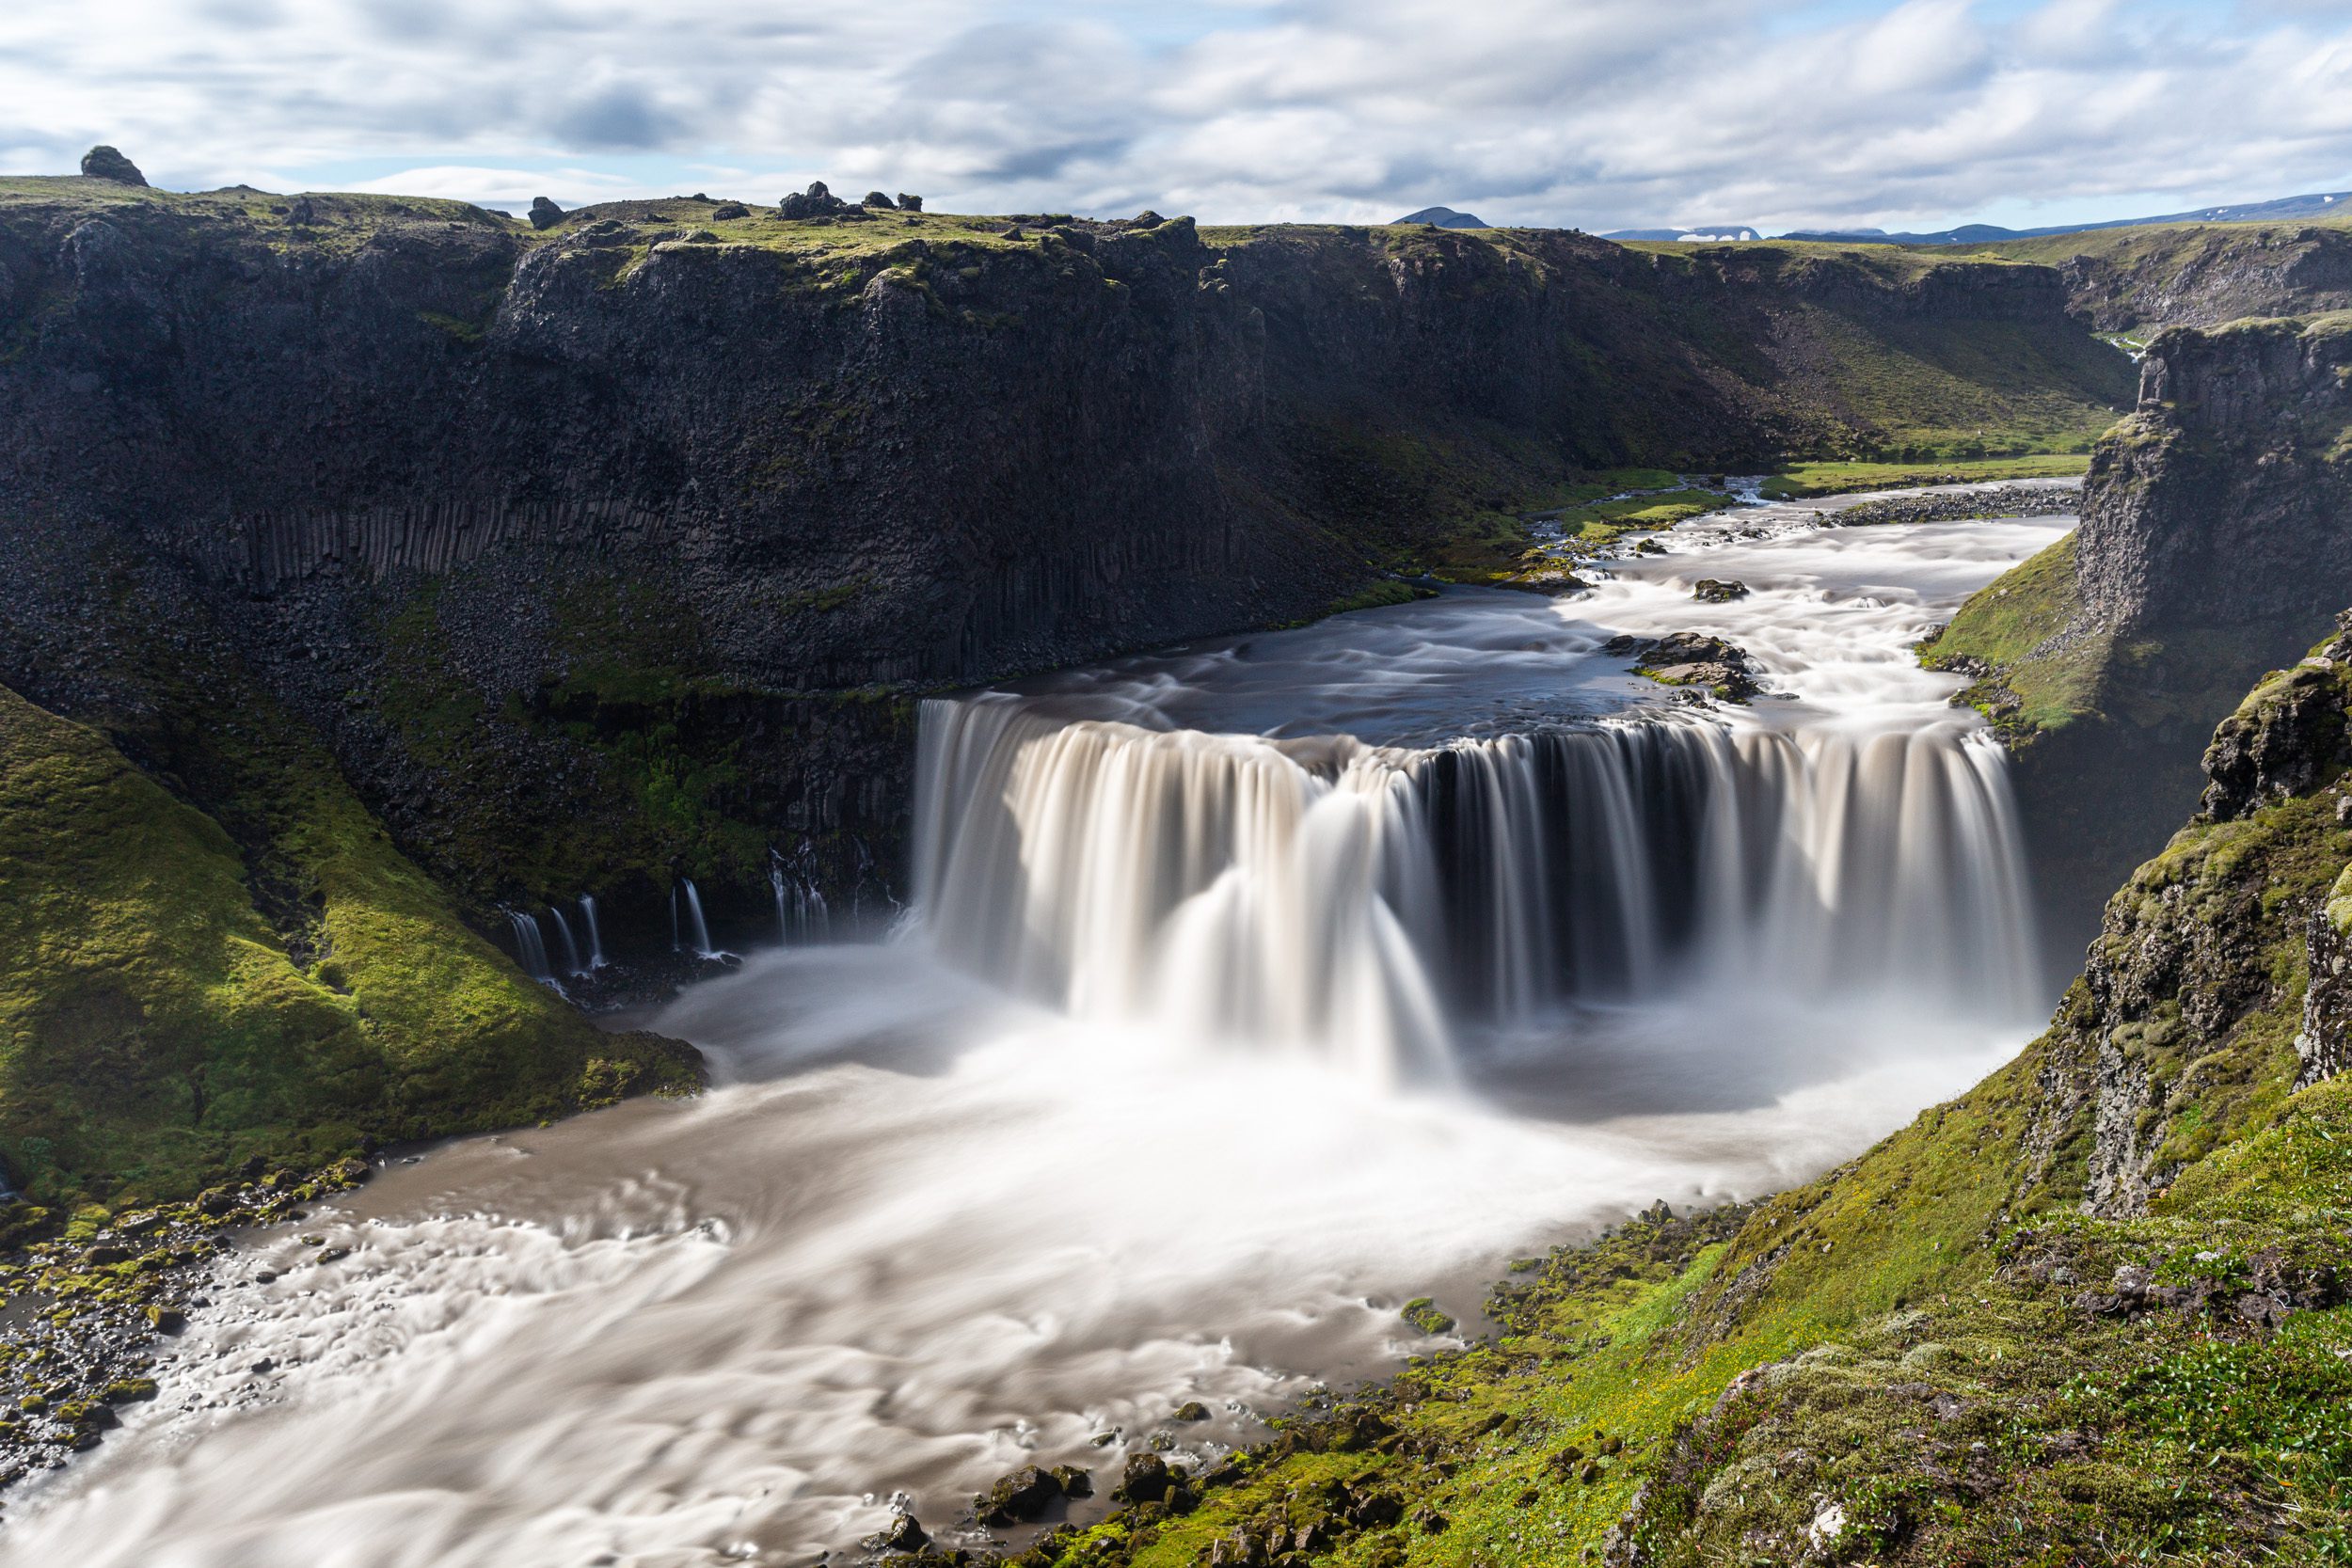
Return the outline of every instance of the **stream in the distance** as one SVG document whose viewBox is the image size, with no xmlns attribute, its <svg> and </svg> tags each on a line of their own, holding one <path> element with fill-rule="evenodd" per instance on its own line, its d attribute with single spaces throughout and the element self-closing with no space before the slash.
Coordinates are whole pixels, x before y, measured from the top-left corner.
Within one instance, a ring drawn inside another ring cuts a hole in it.
<svg viewBox="0 0 2352 1568">
<path fill-rule="evenodd" d="M 1908 646 L 1976 588 L 2064 532 L 2068 519 L 1822 530 L 1770 507 L 1688 525 L 1579 598 L 1473 592 L 1122 663 L 924 712 L 919 928 L 890 941 L 757 954 L 647 1021 L 705 1048 L 721 1086 L 692 1103 L 633 1103 L 544 1130 L 467 1141 L 386 1175 L 306 1229 L 351 1250 L 326 1262 L 289 1232 L 260 1236 L 158 1370 L 166 1394 L 55 1482 L 12 1500 L 0 1562 L 107 1568 L 806 1563 L 882 1526 L 894 1491 L 947 1538 L 970 1494 L 1023 1462 L 1091 1465 L 1106 1490 L 1126 1453 L 1167 1433 L 1184 1455 L 1263 1435 L 1257 1418 L 1314 1384 L 1377 1374 L 1422 1342 L 1395 1308 L 1424 1292 L 1468 1323 L 1507 1259 L 1645 1207 L 1750 1196 L 1805 1179 L 1985 1074 L 2029 1037 L 2040 1006 L 2002 758 Z M 1691 708 L 1597 650 L 1612 635 L 1719 631 L 1757 657 L 1769 692 L 1747 709 Z M 1745 599 L 1693 603 L 1698 577 L 1745 580 Z M 1191 1399 L 1214 1419 L 1170 1425 Z"/>
</svg>

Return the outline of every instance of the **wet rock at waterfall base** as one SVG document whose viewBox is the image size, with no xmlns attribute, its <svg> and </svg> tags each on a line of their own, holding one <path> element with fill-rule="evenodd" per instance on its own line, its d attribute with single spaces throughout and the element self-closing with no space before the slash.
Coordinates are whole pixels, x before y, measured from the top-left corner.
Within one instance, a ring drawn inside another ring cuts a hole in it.
<svg viewBox="0 0 2352 1568">
<path fill-rule="evenodd" d="M 884 1554 L 912 1554 L 921 1552 L 930 1544 L 929 1534 L 912 1513 L 898 1513 L 881 1530 L 864 1540 L 861 1544 L 866 1551 Z"/>
<path fill-rule="evenodd" d="M 1033 1465 L 1010 1472 L 974 1498 L 975 1511 L 982 1524 L 998 1527 L 1035 1521 L 1057 1499 L 1065 1495 L 1065 1485 L 1059 1475 Z"/>
<path fill-rule="evenodd" d="M 1127 1460 L 1119 1487 L 1113 1494 L 1113 1500 L 1131 1503 L 1157 1502 L 1167 1496 L 1172 1483 L 1168 1466 L 1156 1454 L 1134 1454 Z"/>
<path fill-rule="evenodd" d="M 1198 1401 L 1190 1401 L 1179 1405 L 1171 1414 L 1170 1420 L 1179 1423 L 1196 1423 L 1211 1419 L 1211 1412 L 1205 1404 Z"/>
<path fill-rule="evenodd" d="M 1750 591 L 1745 583 L 1738 580 L 1701 578 L 1694 584 L 1692 596 L 1697 602 L 1714 604 L 1728 603 L 1746 596 Z"/>
</svg>

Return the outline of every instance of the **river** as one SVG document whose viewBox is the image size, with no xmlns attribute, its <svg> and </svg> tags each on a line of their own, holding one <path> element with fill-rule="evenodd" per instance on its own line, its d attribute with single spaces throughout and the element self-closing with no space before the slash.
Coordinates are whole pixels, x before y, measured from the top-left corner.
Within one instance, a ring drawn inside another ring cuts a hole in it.
<svg viewBox="0 0 2352 1568">
<path fill-rule="evenodd" d="M 1686 525 L 1577 598 L 1475 591 L 1124 661 L 925 707 L 915 917 L 889 939 L 760 952 L 645 1021 L 704 1047 L 718 1085 L 694 1102 L 631 1103 L 550 1128 L 464 1141 L 403 1164 L 302 1228 L 254 1237 L 158 1370 L 165 1392 L 98 1450 L 13 1504 L 0 1562 L 162 1568 L 806 1563 L 881 1527 L 896 1499 L 950 1543 L 969 1494 L 1023 1462 L 1090 1465 L 1106 1487 L 1125 1453 L 1155 1439 L 1194 1459 L 1264 1433 L 1261 1418 L 1311 1386 L 1377 1374 L 1426 1341 L 1396 1310 L 1424 1293 L 1468 1323 L 1505 1262 L 1662 1198 L 1679 1206 L 1757 1195 L 1811 1177 L 2013 1054 L 2042 1011 L 2001 753 L 1908 646 L 1976 588 L 2063 533 L 2071 518 L 1838 529 L 1770 506 Z M 1745 708 L 1685 705 L 1602 645 L 1691 628 L 1723 634 L 1756 656 L 1767 692 Z M 1693 602 L 1701 576 L 1748 584 L 1731 604 Z"/>
</svg>

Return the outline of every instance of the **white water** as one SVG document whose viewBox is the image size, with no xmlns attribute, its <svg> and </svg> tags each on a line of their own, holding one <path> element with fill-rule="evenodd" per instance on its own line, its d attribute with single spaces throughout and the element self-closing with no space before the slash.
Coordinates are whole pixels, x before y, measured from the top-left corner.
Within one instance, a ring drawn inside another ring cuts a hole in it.
<svg viewBox="0 0 2352 1568">
<path fill-rule="evenodd" d="M 602 947 L 594 895 L 582 895 L 579 900 L 589 944 L 587 965 L 590 972 L 606 967 L 609 961 Z"/>
<path fill-rule="evenodd" d="M 692 879 L 681 878 L 672 891 L 673 949 L 690 951 L 697 957 L 707 958 L 717 956 L 712 946 L 696 886 Z M 683 899 L 684 926 L 680 927 L 681 895 Z M 691 946 L 681 947 L 681 941 L 691 942 Z"/>
<path fill-rule="evenodd" d="M 265 1237 L 162 1371 L 167 1393 L 64 1480 L 12 1505 L 0 1562 L 224 1568 L 803 1561 L 879 1525 L 897 1487 L 936 1533 L 969 1492 L 1028 1459 L 1110 1471 L 1187 1398 L 1221 1410 L 1185 1447 L 1252 1437 L 1250 1416 L 1316 1378 L 1375 1372 L 1412 1339 L 1393 1306 L 1423 1291 L 1466 1315 L 1506 1257 L 1648 1202 L 1753 1194 L 1810 1175 L 1996 1066 L 2029 1031 L 1986 970 L 1993 1006 L 1965 1009 L 1912 983 L 2001 958 L 1977 917 L 1907 912 L 1915 877 L 1949 876 L 1996 900 L 2003 881 L 1950 847 L 1999 847 L 1997 770 L 1901 648 L 1963 594 L 2059 531 L 2029 523 L 1804 534 L 1643 563 L 1583 600 L 1470 594 L 1072 677 L 1037 701 L 1118 703 L 1120 721 L 1000 759 L 1015 807 L 1057 778 L 1073 810 L 1009 855 L 1029 883 L 960 927 L 957 850 L 933 839 L 928 875 L 954 962 L 934 962 L 919 942 L 773 952 L 690 992 L 650 1022 L 705 1043 L 725 1085 L 692 1104 L 632 1104 L 546 1130 L 469 1142 L 389 1174 L 320 1230 L 352 1254 L 320 1265 L 289 1234 Z M 1536 710 L 1587 711 L 1653 690 L 1579 653 L 1613 630 L 1726 629 L 1801 695 L 1664 742 L 1703 760 L 1692 862 L 1774 868 L 1738 897 L 1630 852 L 1583 921 L 1672 882 L 1734 958 L 1650 908 L 1625 940 L 1558 985 L 1541 955 L 1583 951 L 1507 903 L 1534 884 L 1498 878 L 1479 901 L 1450 893 L 1428 750 L 1452 709 L 1492 764 L 1486 834 L 1642 809 L 1602 789 L 1620 764 L 1543 778 L 1493 732 Z M 1777 931 L 1747 910 L 1829 907 L 1823 891 L 1892 901 L 1880 917 L 1922 944 L 1867 944 L 1824 912 L 1795 942 L 1821 985 L 1775 975 Z M 1283 701 L 1303 717 L 1273 741 L 1175 739 L 1152 730 Z M 1468 963 L 1427 913 L 1443 897 L 1493 911 Z M 1760 592 L 1729 608 L 1690 605 L 1677 578 L 1742 576 Z M 1119 840 L 1153 791 L 1171 832 L 1148 859 Z M 988 801 L 985 790 L 926 788 L 929 831 Z M 1019 987 L 962 973 L 1001 939 L 1020 960 Z M 1316 989 L 1360 1019 L 1357 1044 L 1295 998 Z M 1165 911 L 1119 879 L 1141 866 L 1184 898 Z M 1168 974 L 1233 976 L 1223 992 L 1152 996 Z M 1340 710 L 1372 745 L 1305 745 Z M 1003 847 L 974 854 L 969 877 L 1003 876 Z M 965 765 L 996 756 L 971 728 Z"/>
</svg>

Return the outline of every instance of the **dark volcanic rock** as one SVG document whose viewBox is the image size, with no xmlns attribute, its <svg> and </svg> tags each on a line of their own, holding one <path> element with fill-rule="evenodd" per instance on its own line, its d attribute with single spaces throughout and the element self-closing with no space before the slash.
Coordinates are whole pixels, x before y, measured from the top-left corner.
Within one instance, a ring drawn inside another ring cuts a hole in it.
<svg viewBox="0 0 2352 1568">
<path fill-rule="evenodd" d="M 533 198 L 529 210 L 529 221 L 535 230 L 544 230 L 552 228 L 561 222 L 564 215 L 564 210 L 549 198 L 543 196 Z"/>
<path fill-rule="evenodd" d="M 901 192 L 897 195 L 896 203 L 898 209 L 912 213 L 920 213 L 923 209 L 923 197 Z"/>
<path fill-rule="evenodd" d="M 2328 668 L 2305 666 L 2265 684 L 2249 702 L 2219 725 L 2201 764 L 2209 781 L 2201 803 L 2203 815 L 2220 821 L 2242 817 L 2272 800 L 2308 791 L 2342 766 L 2352 750 L 2352 734 L 2347 733 L 2344 686 Z"/>
<path fill-rule="evenodd" d="M 80 172 L 86 177 L 103 180 L 121 184 L 145 187 L 148 183 L 142 173 L 133 162 L 112 146 L 99 145 L 91 148 L 80 160 Z"/>
<path fill-rule="evenodd" d="M 1692 598 L 1701 603 L 1726 603 L 1747 596 L 1749 590 L 1743 581 L 1703 578 L 1694 583 Z"/>
<path fill-rule="evenodd" d="M 974 1498 L 975 1511 L 982 1525 L 1002 1526 L 1033 1521 L 1065 1493 L 1060 1474 L 1031 1465 L 1009 1473 Z"/>
<path fill-rule="evenodd" d="M 1694 632 L 1679 632 L 1655 641 L 1623 638 L 1613 640 L 1604 651 L 1635 656 L 1634 671 L 1668 686 L 1708 689 L 1724 701 L 1744 702 L 1761 690 L 1755 677 L 1756 664 L 1751 656 L 1721 637 Z"/>
<path fill-rule="evenodd" d="M 1130 1456 L 1125 1464 L 1120 1485 L 1113 1495 L 1114 1500 L 1130 1503 L 1155 1502 L 1165 1497 L 1173 1483 L 1167 1464 L 1158 1455 L 1143 1453 Z"/>
</svg>

